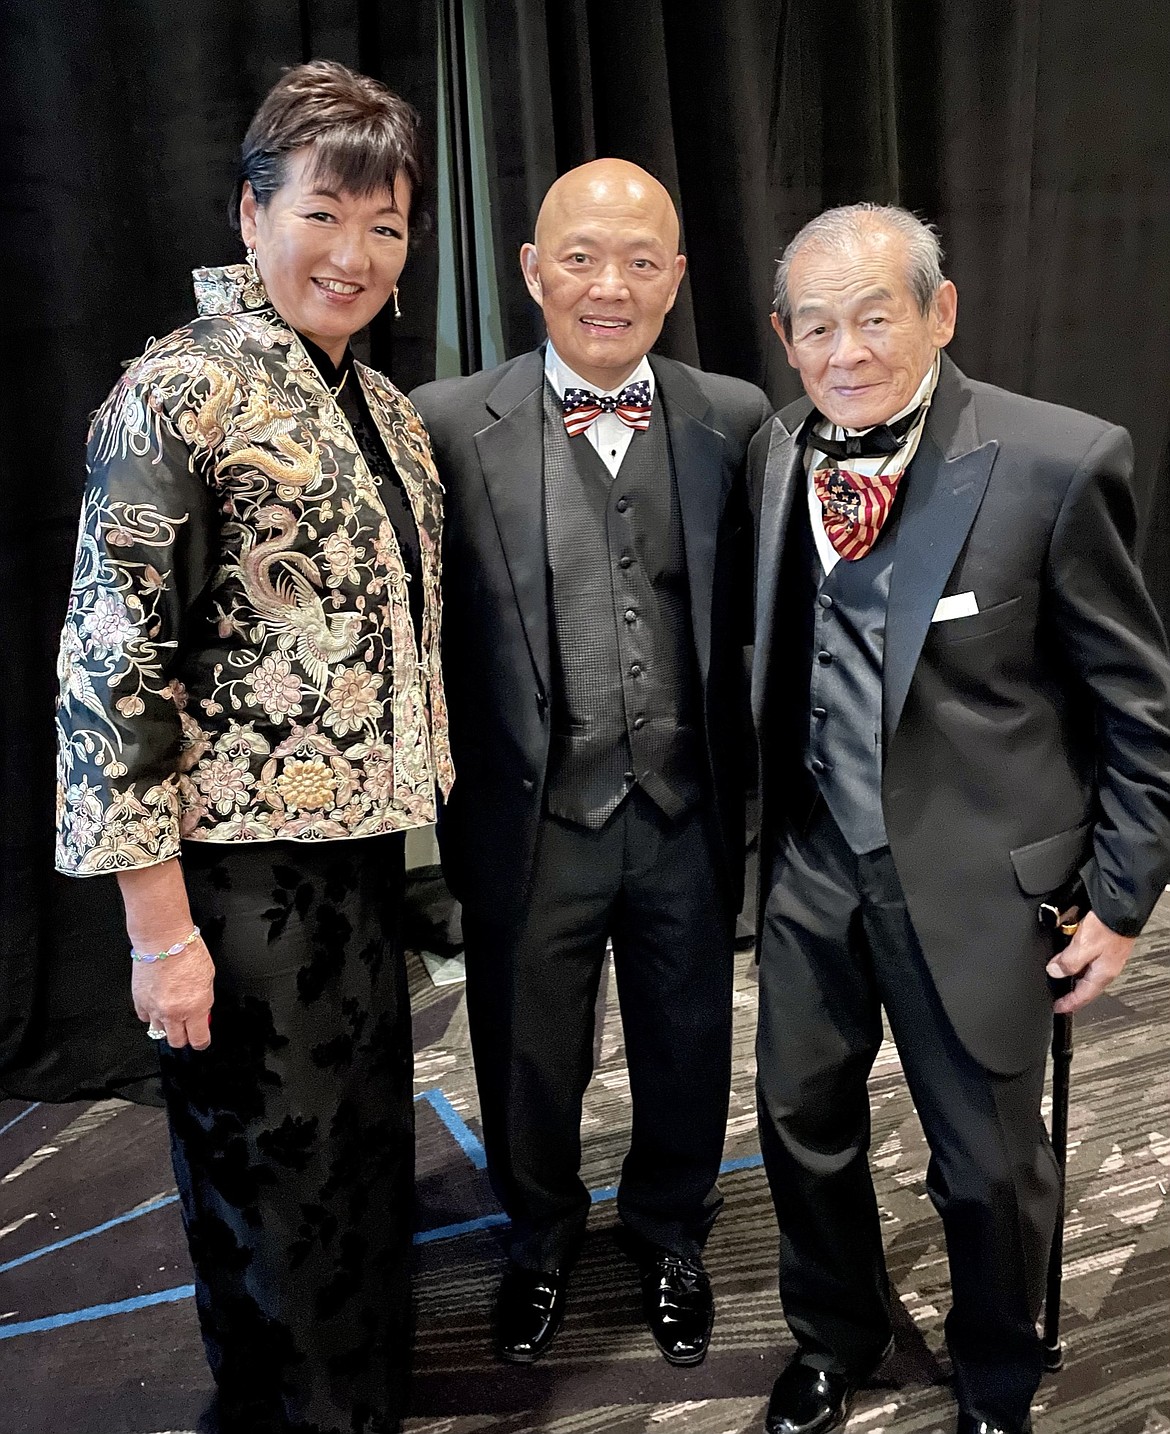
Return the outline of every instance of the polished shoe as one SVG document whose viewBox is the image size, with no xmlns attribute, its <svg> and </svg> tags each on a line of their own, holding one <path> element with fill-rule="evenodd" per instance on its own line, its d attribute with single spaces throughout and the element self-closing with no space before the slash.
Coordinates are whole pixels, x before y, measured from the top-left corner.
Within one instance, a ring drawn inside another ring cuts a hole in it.
<svg viewBox="0 0 1170 1434">
<path fill-rule="evenodd" d="M 765 1434 L 824 1434 L 845 1425 L 858 1386 L 846 1376 L 813 1368 L 801 1362 L 798 1355 L 788 1364 L 775 1381 L 765 1417 Z"/>
<path fill-rule="evenodd" d="M 568 1279 L 566 1270 L 534 1271 L 512 1264 L 502 1280 L 495 1307 L 496 1346 L 499 1357 L 508 1362 L 525 1364 L 533 1362 L 543 1354 L 557 1334 L 563 1317 Z"/>
<path fill-rule="evenodd" d="M 643 1311 L 649 1329 L 661 1353 L 669 1364 L 686 1367 L 700 1364 L 706 1356 L 710 1340 L 714 1315 L 713 1297 L 708 1276 L 700 1266 L 663 1248 L 644 1251 L 640 1258 Z"/>
<path fill-rule="evenodd" d="M 1032 1425 L 1029 1418 L 1021 1425 L 1007 1425 L 975 1415 L 960 1412 L 956 1427 L 956 1434 L 1032 1434 Z"/>
</svg>

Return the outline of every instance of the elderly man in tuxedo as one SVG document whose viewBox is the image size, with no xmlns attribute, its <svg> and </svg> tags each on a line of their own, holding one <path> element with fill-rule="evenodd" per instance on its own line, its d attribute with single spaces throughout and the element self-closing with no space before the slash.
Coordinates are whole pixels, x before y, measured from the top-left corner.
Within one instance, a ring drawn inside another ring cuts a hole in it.
<svg viewBox="0 0 1170 1434">
<path fill-rule="evenodd" d="M 773 324 L 807 392 L 754 440 L 750 460 L 759 560 L 752 705 L 761 747 L 763 798 L 758 1104 L 765 1161 L 780 1229 L 780 1295 L 799 1350 L 775 1382 L 765 1422 L 770 1434 L 819 1434 L 845 1423 L 854 1390 L 883 1362 L 891 1337 L 888 1283 L 868 1154 L 870 1119 L 866 1080 L 881 1041 L 883 1007 L 931 1151 L 926 1186 L 944 1224 L 953 1297 L 946 1325 L 962 1434 L 1015 1434 L 1027 1430 L 1042 1359 L 1036 1326 L 1060 1183 L 1039 1111 L 1053 1005 L 1045 975 L 1074 978 L 1057 1011 L 1079 1010 L 1119 974 L 1164 885 L 1170 860 L 1170 670 L 1163 633 L 1135 564 L 1130 439 L 1120 427 L 967 379 L 942 352 L 955 331 L 956 288 L 942 277 L 935 233 L 902 209 L 860 205 L 825 212 L 796 235 L 779 263 Z M 1037 919 L 1038 906 L 1081 875 L 1091 911 L 1059 958 Z"/>
<path fill-rule="evenodd" d="M 684 274 L 677 215 L 664 187 L 632 163 L 601 159 L 562 176 L 549 191 L 521 260 L 528 289 L 543 312 L 549 343 L 492 371 L 424 386 L 412 396 L 429 429 L 445 493 L 444 641 L 453 757 L 459 777 L 439 831 L 449 883 L 463 904 L 468 1008 L 489 1173 L 510 1223 L 510 1261 L 496 1305 L 498 1354 L 514 1362 L 535 1360 L 555 1337 L 591 1199 L 580 1177 L 582 1098 L 592 1072 L 596 999 L 608 937 L 612 943 L 632 1104 L 632 1133 L 618 1188 L 618 1211 L 639 1264 L 647 1324 L 671 1364 L 697 1364 L 708 1350 L 713 1304 L 700 1250 L 721 1202 L 717 1187 L 729 1096 L 733 927 L 743 882 L 742 647 L 750 627 L 750 518 L 743 475 L 748 442 L 772 411 L 760 389 L 650 354 Z"/>
</svg>

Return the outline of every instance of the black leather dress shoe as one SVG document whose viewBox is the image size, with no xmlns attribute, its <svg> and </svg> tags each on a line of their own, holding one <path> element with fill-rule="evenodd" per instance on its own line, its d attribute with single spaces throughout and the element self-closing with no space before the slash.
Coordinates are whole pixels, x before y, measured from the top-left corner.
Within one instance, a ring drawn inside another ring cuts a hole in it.
<svg viewBox="0 0 1170 1434">
<path fill-rule="evenodd" d="M 846 1376 L 812 1368 L 800 1362 L 799 1355 L 788 1364 L 775 1381 L 765 1417 L 765 1434 L 824 1434 L 845 1425 L 857 1386 Z"/>
<path fill-rule="evenodd" d="M 971 1414 L 960 1412 L 956 1427 L 956 1434 L 1032 1434 L 1032 1425 L 1029 1417 L 1022 1425 L 1006 1425 Z"/>
<path fill-rule="evenodd" d="M 504 1361 L 526 1364 L 535 1361 L 548 1348 L 559 1329 L 564 1311 L 567 1287 L 567 1271 L 533 1271 L 511 1264 L 502 1281 L 497 1298 L 495 1312 L 497 1353 Z"/>
<path fill-rule="evenodd" d="M 708 1277 L 700 1266 L 666 1250 L 645 1251 L 640 1260 L 643 1309 L 646 1322 L 663 1357 L 674 1366 L 695 1366 L 704 1360 L 709 1345 L 714 1315 L 713 1297 Z"/>
</svg>

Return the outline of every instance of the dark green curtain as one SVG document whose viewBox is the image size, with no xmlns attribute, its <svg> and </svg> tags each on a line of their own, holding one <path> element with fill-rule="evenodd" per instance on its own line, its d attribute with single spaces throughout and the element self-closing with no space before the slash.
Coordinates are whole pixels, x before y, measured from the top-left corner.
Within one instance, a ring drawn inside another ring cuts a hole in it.
<svg viewBox="0 0 1170 1434">
<path fill-rule="evenodd" d="M 691 276 L 663 338 L 667 353 L 763 383 L 778 403 L 799 390 L 767 325 L 773 259 L 799 224 L 827 205 L 865 198 L 900 201 L 939 223 L 961 299 L 955 358 L 973 376 L 1104 415 L 1133 432 L 1147 521 L 1146 573 L 1164 613 L 1170 612 L 1170 528 L 1162 502 L 1170 457 L 1170 105 L 1170 33 L 1162 0 L 1132 0 L 1119 10 L 1083 0 L 720 0 L 701 6 L 651 0 L 464 0 L 482 6 L 487 47 L 481 63 L 495 203 L 475 221 L 493 225 L 500 309 L 509 354 L 531 347 L 542 333 L 515 262 L 544 191 L 557 173 L 597 154 L 625 155 L 657 173 L 678 197 Z M 282 66 L 310 56 L 337 57 L 385 80 L 417 104 L 435 134 L 436 5 L 350 0 L 189 0 L 179 7 L 150 0 L 8 0 L 0 10 L 0 257 L 6 277 L 0 436 L 0 657 L 6 682 L 0 713 L 0 1081 L 11 1093 L 57 1098 L 102 1086 L 133 1090 L 154 1059 L 127 1007 L 125 942 L 112 881 L 71 882 L 51 875 L 53 660 L 72 558 L 86 417 L 117 377 L 118 364 L 190 314 L 187 270 L 239 256 L 225 216 L 237 145 L 255 105 Z M 404 276 L 402 324 L 381 320 L 369 337 L 373 359 L 406 388 L 432 374 L 436 251 L 424 242 Z"/>
<path fill-rule="evenodd" d="M 242 257 L 226 215 L 240 141 L 256 105 L 284 67 L 310 57 L 335 58 L 382 79 L 417 105 L 434 136 L 437 73 L 434 7 L 388 6 L 373 0 L 185 0 L 182 5 L 145 0 L 6 0 L 0 11 L 0 266 L 5 275 L 0 393 L 0 668 L 5 683 L 0 708 L 0 1091 L 48 1100 L 102 1090 L 149 1096 L 155 1060 L 129 1005 L 127 944 L 114 880 L 72 881 L 52 873 L 54 659 L 73 560 L 87 418 L 116 380 L 122 363 L 193 314 L 189 270 Z M 402 283 L 403 321 L 379 318 L 367 338 L 372 359 L 407 388 L 433 375 L 436 253 L 424 239 L 411 259 Z"/>
</svg>

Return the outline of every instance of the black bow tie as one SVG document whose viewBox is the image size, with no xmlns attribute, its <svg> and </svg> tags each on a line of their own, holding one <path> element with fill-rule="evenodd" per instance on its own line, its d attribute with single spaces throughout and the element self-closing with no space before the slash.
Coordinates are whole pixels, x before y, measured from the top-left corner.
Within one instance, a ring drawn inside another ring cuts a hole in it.
<svg viewBox="0 0 1170 1434">
<path fill-rule="evenodd" d="M 849 459 L 883 457 L 897 452 L 921 415 L 921 407 L 889 424 L 878 425 L 860 434 L 837 439 L 822 436 L 814 433 L 815 425 L 827 421 L 815 408 L 809 416 L 804 429 L 804 441 L 830 458 L 840 461 Z"/>
</svg>

